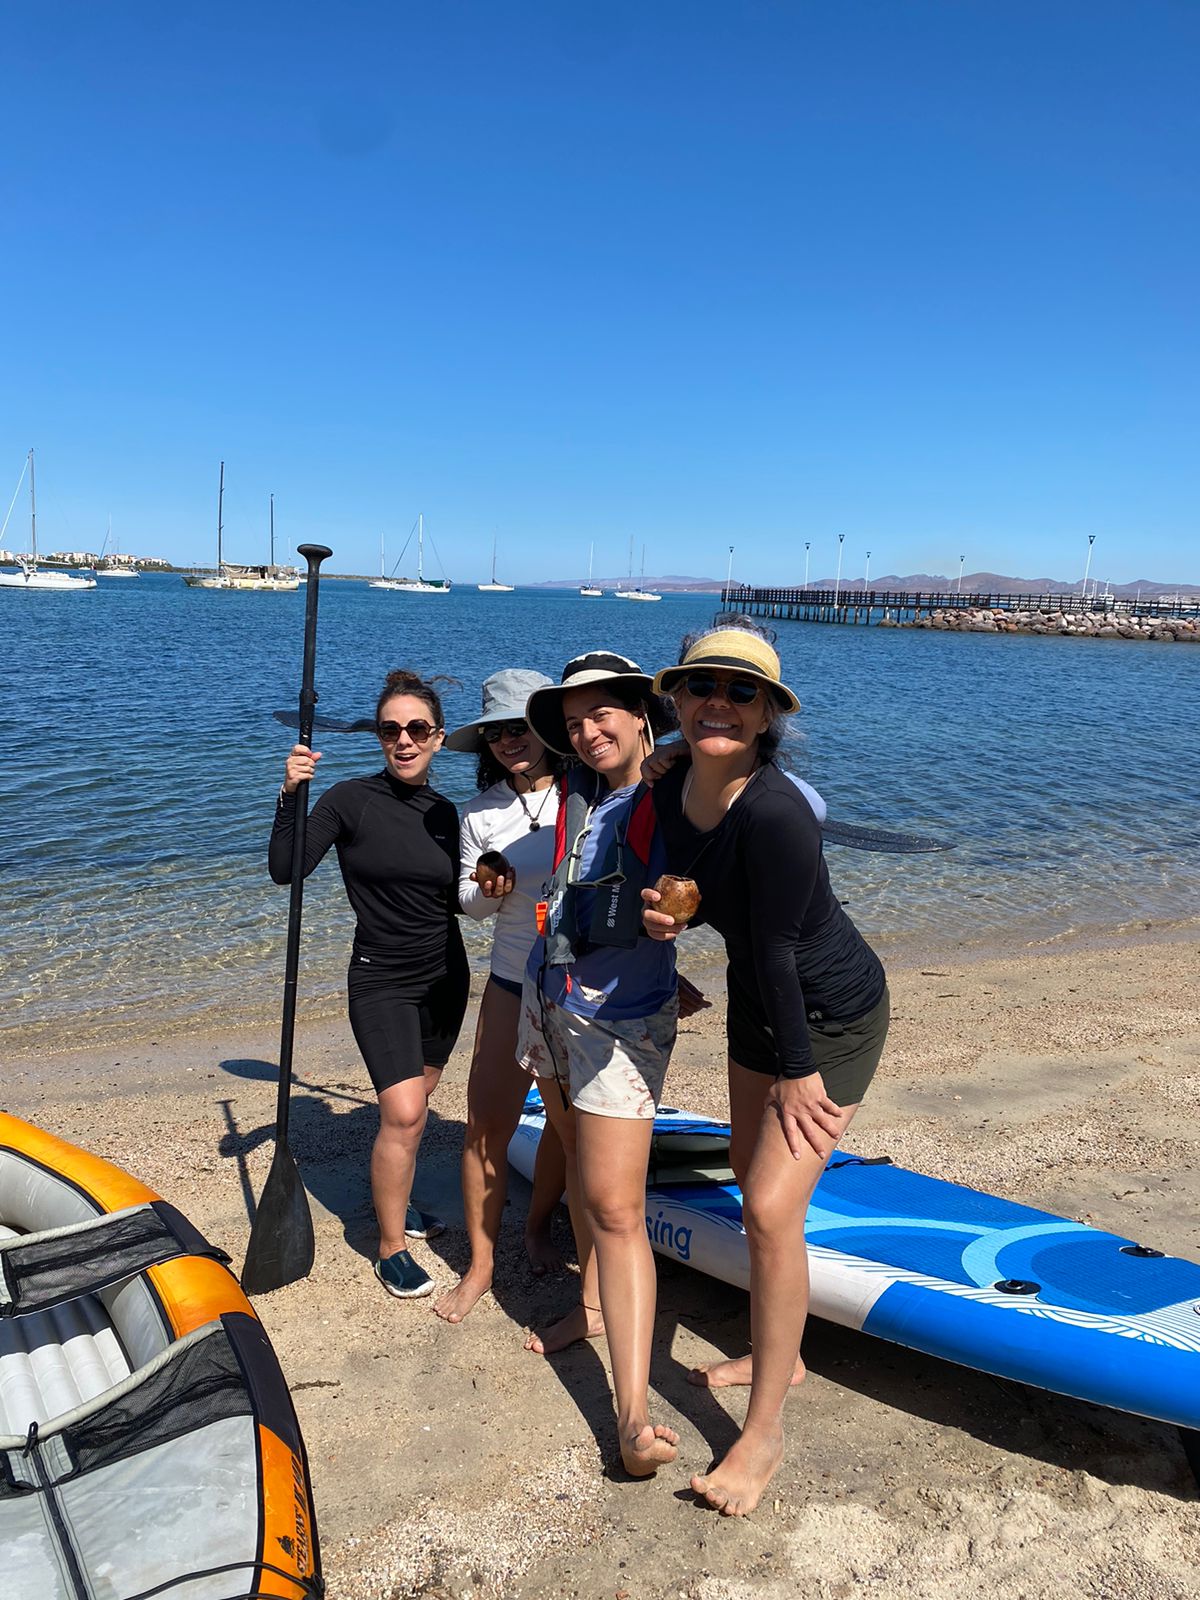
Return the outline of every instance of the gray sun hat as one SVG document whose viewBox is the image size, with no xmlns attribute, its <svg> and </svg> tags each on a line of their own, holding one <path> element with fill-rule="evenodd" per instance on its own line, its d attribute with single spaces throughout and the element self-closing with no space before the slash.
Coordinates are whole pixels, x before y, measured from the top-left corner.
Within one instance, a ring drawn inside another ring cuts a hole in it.
<svg viewBox="0 0 1200 1600">
<path fill-rule="evenodd" d="M 481 728 L 488 723 L 526 721 L 526 702 L 535 691 L 546 686 L 554 687 L 552 680 L 544 674 L 528 669 L 511 668 L 500 670 L 489 677 L 482 686 L 482 707 L 480 716 L 449 733 L 442 749 L 465 753 L 477 753 L 482 745 Z"/>
<path fill-rule="evenodd" d="M 573 754 L 566 728 L 562 707 L 565 694 L 573 689 L 596 683 L 621 680 L 638 684 L 647 698 L 653 695 L 653 680 L 632 660 L 612 652 L 590 651 L 574 658 L 563 668 L 560 684 L 537 688 L 531 695 L 525 708 L 525 717 L 533 731 L 545 746 L 559 753 Z"/>
</svg>

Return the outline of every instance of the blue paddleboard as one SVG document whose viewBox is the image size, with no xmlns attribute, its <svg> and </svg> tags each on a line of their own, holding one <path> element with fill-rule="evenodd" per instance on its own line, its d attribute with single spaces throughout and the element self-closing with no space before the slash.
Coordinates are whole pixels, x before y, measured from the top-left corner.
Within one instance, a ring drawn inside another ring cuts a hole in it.
<svg viewBox="0 0 1200 1600">
<path fill-rule="evenodd" d="M 806 1223 L 813 1314 L 977 1370 L 1190 1429 L 1200 1428 L 1200 1265 L 1144 1248 L 1135 1241 L 977 1190 L 836 1151 L 817 1186 Z M 664 1108 L 656 1119 L 645 1220 L 655 1251 L 732 1285 L 749 1287 L 749 1259 L 738 1188 L 727 1167 L 728 1124 Z M 529 1177 L 545 1116 L 534 1090 L 510 1147 L 510 1161 Z"/>
</svg>

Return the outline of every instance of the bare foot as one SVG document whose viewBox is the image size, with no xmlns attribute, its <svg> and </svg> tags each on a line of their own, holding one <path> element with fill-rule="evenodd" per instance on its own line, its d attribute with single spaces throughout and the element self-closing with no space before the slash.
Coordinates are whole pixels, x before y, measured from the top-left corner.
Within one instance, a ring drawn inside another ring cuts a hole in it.
<svg viewBox="0 0 1200 1600">
<path fill-rule="evenodd" d="M 712 1473 L 692 1476 L 691 1487 L 711 1507 L 728 1516 L 745 1516 L 754 1511 L 767 1485 L 782 1461 L 783 1439 L 781 1430 L 765 1438 L 749 1439 L 744 1432 Z"/>
<path fill-rule="evenodd" d="M 603 1315 L 597 1310 L 578 1304 L 564 1317 L 552 1325 L 542 1335 L 532 1331 L 527 1335 L 524 1348 L 532 1352 L 548 1356 L 559 1352 L 574 1343 L 604 1335 Z"/>
<path fill-rule="evenodd" d="M 653 1475 L 659 1466 L 674 1461 L 677 1455 L 678 1434 L 664 1425 L 652 1425 L 648 1423 L 622 1440 L 621 1448 L 622 1461 L 627 1472 L 634 1476 L 644 1477 Z"/>
<path fill-rule="evenodd" d="M 534 1275 L 539 1277 L 559 1270 L 563 1264 L 563 1258 L 561 1253 L 552 1241 L 549 1229 L 535 1235 L 525 1234 L 525 1249 Z"/>
<path fill-rule="evenodd" d="M 748 1354 L 743 1357 L 721 1361 L 693 1368 L 687 1373 L 687 1381 L 695 1386 L 715 1389 L 730 1386 L 749 1385 L 752 1381 L 752 1355 Z M 798 1356 L 790 1383 L 793 1387 L 802 1383 L 806 1375 L 806 1368 Z"/>
<path fill-rule="evenodd" d="M 452 1324 L 460 1323 L 481 1297 L 490 1289 L 492 1282 L 492 1272 L 478 1273 L 469 1270 L 454 1288 L 434 1302 L 433 1310 L 442 1319 Z"/>
</svg>

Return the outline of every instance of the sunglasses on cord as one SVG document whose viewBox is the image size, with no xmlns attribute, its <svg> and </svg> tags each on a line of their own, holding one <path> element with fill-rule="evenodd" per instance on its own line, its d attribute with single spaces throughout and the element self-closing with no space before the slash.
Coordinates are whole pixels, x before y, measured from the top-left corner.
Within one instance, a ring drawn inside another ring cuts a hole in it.
<svg viewBox="0 0 1200 1600">
<path fill-rule="evenodd" d="M 492 745 L 500 742 L 504 738 L 515 738 L 523 736 L 529 731 L 528 724 L 525 720 L 515 720 L 510 722 L 489 724 L 482 727 L 480 731 L 483 739 L 487 744 Z"/>
<path fill-rule="evenodd" d="M 763 687 L 761 683 L 748 679 L 735 678 L 722 682 L 714 673 L 705 671 L 688 673 L 683 681 L 688 693 L 704 700 L 712 695 L 719 685 L 723 694 L 733 705 L 748 706 L 754 702 Z"/>
<path fill-rule="evenodd" d="M 426 743 L 437 730 L 435 726 L 423 719 L 414 719 L 405 724 L 389 721 L 382 722 L 377 725 L 377 735 L 384 744 L 395 744 L 403 731 L 413 742 L 419 745 Z"/>
</svg>

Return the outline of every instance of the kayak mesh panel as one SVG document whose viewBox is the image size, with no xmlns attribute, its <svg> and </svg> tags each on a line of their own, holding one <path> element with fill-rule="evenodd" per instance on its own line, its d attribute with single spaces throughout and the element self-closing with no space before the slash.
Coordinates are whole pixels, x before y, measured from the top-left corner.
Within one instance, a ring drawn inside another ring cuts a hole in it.
<svg viewBox="0 0 1200 1600">
<path fill-rule="evenodd" d="M 192 1237 L 182 1242 L 169 1216 L 148 1205 L 125 1215 L 106 1217 L 55 1237 L 35 1237 L 6 1246 L 0 1253 L 8 1305 L 3 1308 L 7 1314 L 43 1309 L 133 1276 L 149 1267 L 188 1254 L 204 1254 L 222 1259 L 223 1253 L 201 1241 L 202 1249 L 195 1249 L 196 1234 L 188 1225 Z"/>
<path fill-rule="evenodd" d="M 247 1393 L 239 1364 L 224 1329 L 190 1346 L 152 1374 L 133 1391 L 65 1431 L 64 1439 L 78 1471 L 86 1472 L 145 1450 L 222 1419 L 253 1414 L 253 1406 Z"/>
</svg>

